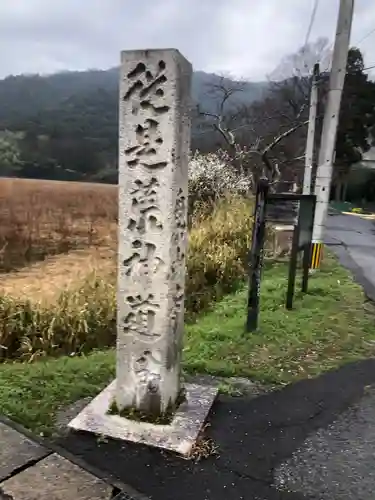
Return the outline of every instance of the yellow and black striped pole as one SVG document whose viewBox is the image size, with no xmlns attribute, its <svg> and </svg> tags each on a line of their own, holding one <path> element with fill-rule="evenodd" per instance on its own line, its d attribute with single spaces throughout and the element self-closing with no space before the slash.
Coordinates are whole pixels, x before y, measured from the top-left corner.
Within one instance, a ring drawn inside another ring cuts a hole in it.
<svg viewBox="0 0 375 500">
<path fill-rule="evenodd" d="M 321 179 L 323 186 L 319 185 L 317 180 L 315 188 L 316 200 L 314 221 L 312 239 L 310 259 L 310 264 L 309 268 L 311 272 L 319 270 L 323 259 L 325 221 L 327 216 L 328 200 L 325 195 L 325 191 L 329 189 L 324 188 L 324 183 L 331 179 Z"/>
<path fill-rule="evenodd" d="M 310 269 L 313 270 L 319 269 L 322 260 L 323 254 L 323 243 L 321 242 L 312 242 L 311 249 Z"/>
</svg>

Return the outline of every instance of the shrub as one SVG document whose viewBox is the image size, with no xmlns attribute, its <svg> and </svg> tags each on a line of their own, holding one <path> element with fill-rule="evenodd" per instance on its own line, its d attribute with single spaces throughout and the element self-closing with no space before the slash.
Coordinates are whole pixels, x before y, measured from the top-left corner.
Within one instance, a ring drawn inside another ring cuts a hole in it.
<svg viewBox="0 0 375 500">
<path fill-rule="evenodd" d="M 90 276 L 79 289 L 63 293 L 55 305 L 35 304 L 28 301 L 17 300 L 8 296 L 0 297 L 0 359 L 10 359 L 14 358 L 33 359 L 37 357 L 74 353 L 91 350 L 95 348 L 114 345 L 116 333 L 116 302 L 115 267 L 110 277 L 104 280 L 94 275 Z M 232 196 L 218 202 L 210 215 L 197 217 L 190 232 L 187 264 L 186 303 L 187 320 L 191 320 L 196 314 L 209 306 L 212 301 L 217 300 L 235 288 L 246 277 L 246 260 L 251 237 L 252 221 L 252 201 L 240 197 Z"/>
<path fill-rule="evenodd" d="M 250 189 L 250 180 L 244 176 L 238 174 L 230 164 L 228 156 L 224 151 L 219 150 L 215 153 L 203 155 L 198 152 L 194 153 L 191 158 L 189 164 L 189 214 L 194 214 L 202 211 L 206 212 L 210 211 L 217 200 L 229 194 L 245 195 Z"/>
<path fill-rule="evenodd" d="M 252 221 L 252 202 L 241 197 L 231 196 L 225 198 L 215 206 L 211 215 L 195 221 L 195 225 L 190 233 L 188 255 L 188 271 L 186 287 L 186 310 L 192 313 L 196 313 L 207 307 L 211 301 L 220 299 L 226 293 L 230 292 L 244 279 L 246 272 L 246 263 L 251 239 Z"/>
<path fill-rule="evenodd" d="M 0 296 L 0 358 L 24 358 L 29 359 L 44 355 L 48 356 L 52 355 L 76 353 L 82 350 L 88 351 L 94 348 L 113 345 L 115 341 L 116 307 L 116 298 L 115 287 L 110 283 L 91 275 L 79 289 L 62 293 L 56 303 L 51 306 L 26 301 L 16 300 L 8 296 Z"/>
</svg>

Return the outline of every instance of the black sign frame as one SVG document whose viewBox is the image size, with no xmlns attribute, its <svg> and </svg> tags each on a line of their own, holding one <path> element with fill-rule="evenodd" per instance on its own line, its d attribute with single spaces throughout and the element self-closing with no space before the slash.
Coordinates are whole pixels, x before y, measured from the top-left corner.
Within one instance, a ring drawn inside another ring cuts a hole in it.
<svg viewBox="0 0 375 500">
<path fill-rule="evenodd" d="M 295 288 L 295 283 L 299 253 L 303 251 L 301 291 L 307 293 L 308 287 L 309 269 L 316 201 L 316 196 L 312 194 L 307 195 L 292 193 L 269 194 L 269 182 L 264 178 L 258 184 L 255 203 L 251 250 L 249 256 L 249 289 L 246 331 L 250 332 L 256 330 L 258 325 L 261 272 L 262 274 L 266 222 L 270 220 L 267 216 L 267 205 L 269 201 L 274 202 L 293 201 L 298 203 L 298 215 L 290 225 L 294 227 L 289 269 L 286 305 L 287 310 L 292 310 Z"/>
<path fill-rule="evenodd" d="M 261 275 L 263 266 L 264 246 L 266 223 L 266 206 L 269 189 L 269 182 L 267 178 L 263 178 L 258 181 L 256 196 L 253 219 L 252 241 L 249 256 L 249 289 L 247 309 L 247 314 L 246 331 L 248 332 L 256 330 L 258 325 Z"/>
</svg>

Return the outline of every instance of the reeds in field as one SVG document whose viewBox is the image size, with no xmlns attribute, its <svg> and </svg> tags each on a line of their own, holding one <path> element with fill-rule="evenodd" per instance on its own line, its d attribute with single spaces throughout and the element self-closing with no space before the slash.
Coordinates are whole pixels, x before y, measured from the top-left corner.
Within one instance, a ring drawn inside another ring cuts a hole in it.
<svg viewBox="0 0 375 500">
<path fill-rule="evenodd" d="M 74 249 L 102 245 L 116 246 L 117 232 L 117 186 L 98 184 L 51 181 L 1 178 L 0 183 L 0 272 L 8 271 L 42 259 L 49 255 L 54 255 Z"/>
</svg>

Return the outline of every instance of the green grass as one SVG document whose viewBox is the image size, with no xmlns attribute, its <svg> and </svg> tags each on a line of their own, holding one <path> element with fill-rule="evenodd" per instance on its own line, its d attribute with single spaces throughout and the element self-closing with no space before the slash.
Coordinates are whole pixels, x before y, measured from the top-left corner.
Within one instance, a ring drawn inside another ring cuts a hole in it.
<svg viewBox="0 0 375 500">
<path fill-rule="evenodd" d="M 261 310 L 259 332 L 244 334 L 247 290 L 243 289 L 219 302 L 211 312 L 200 318 L 195 324 L 187 326 L 184 354 L 184 371 L 191 373 L 197 372 L 225 376 L 247 376 L 265 383 L 283 384 L 302 378 L 310 377 L 353 360 L 373 356 L 375 348 L 374 310 L 365 306 L 363 295 L 360 289 L 332 257 L 327 256 L 320 272 L 310 278 L 309 293 L 304 296 L 297 291 L 293 311 L 286 311 L 284 306 L 287 277 L 286 264 L 280 264 L 267 268 L 264 273 L 261 290 Z M 87 356 L 73 357 L 64 357 L 30 363 L 5 363 L 0 366 L 0 412 L 38 432 L 49 433 L 53 427 L 53 419 L 59 409 L 84 397 L 96 395 L 114 375 L 115 357 L 113 350 L 93 352 Z"/>
<path fill-rule="evenodd" d="M 364 303 L 364 298 L 361 288 L 354 282 L 345 269 L 338 265 L 333 257 L 327 256 L 320 272 L 309 279 L 309 293 L 305 295 L 297 291 L 295 298 L 293 311 L 287 311 L 284 306 L 287 281 L 285 265 L 277 265 L 265 271 L 261 288 L 261 309 L 259 329 L 256 333 L 243 334 L 246 294 L 245 290 L 228 297 L 217 305 L 214 312 L 206 316 L 188 330 L 185 351 L 185 363 L 188 370 L 228 376 L 249 376 L 262 382 L 275 383 L 286 383 L 302 378 L 313 376 L 349 361 L 373 355 L 375 351 L 372 342 L 375 338 L 375 310 Z"/>
</svg>

